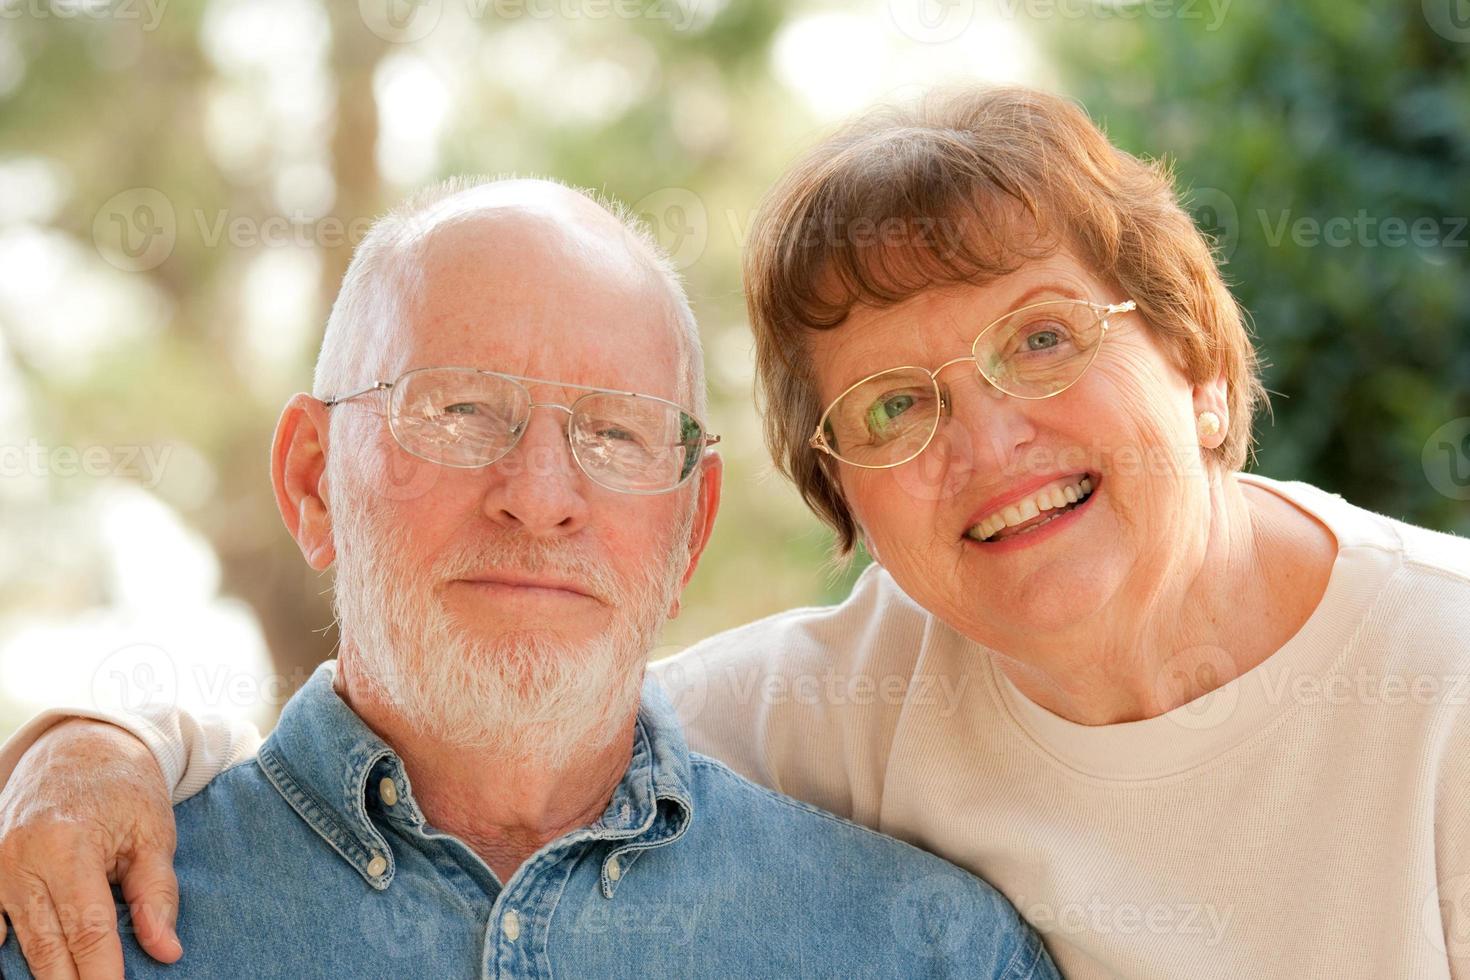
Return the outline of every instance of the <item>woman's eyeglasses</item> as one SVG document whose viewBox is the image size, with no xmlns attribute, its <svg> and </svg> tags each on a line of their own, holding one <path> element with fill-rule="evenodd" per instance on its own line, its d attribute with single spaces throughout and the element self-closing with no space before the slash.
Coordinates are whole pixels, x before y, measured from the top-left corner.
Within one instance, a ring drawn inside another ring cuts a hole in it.
<svg viewBox="0 0 1470 980">
<path fill-rule="evenodd" d="M 898 466 L 915 458 L 931 443 L 942 416 L 950 410 L 946 391 L 937 380 L 938 373 L 954 364 L 971 360 L 982 378 L 1003 393 L 1026 399 L 1044 399 L 1060 393 L 1076 383 L 1094 361 L 1108 328 L 1108 316 L 1136 309 L 1133 300 L 1109 305 L 1077 300 L 1056 300 L 1029 305 L 1007 313 L 984 328 L 974 341 L 969 355 L 949 361 L 932 371 L 916 366 L 896 367 L 864 378 L 843 391 L 823 412 L 809 446 L 856 467 L 877 469 Z"/>
</svg>

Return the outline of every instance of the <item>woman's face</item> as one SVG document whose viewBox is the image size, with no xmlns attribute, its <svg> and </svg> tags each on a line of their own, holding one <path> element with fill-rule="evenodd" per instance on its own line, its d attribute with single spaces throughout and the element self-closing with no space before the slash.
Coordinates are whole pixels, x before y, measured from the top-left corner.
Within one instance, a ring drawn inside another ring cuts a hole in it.
<svg viewBox="0 0 1470 980">
<path fill-rule="evenodd" d="M 970 359 L 950 366 L 938 376 L 951 408 L 922 455 L 888 470 L 836 465 L 841 486 L 870 551 L 911 597 L 955 627 L 986 645 L 1017 649 L 1038 633 L 1093 628 L 1122 609 L 1147 607 L 1151 593 L 1169 578 L 1170 563 L 1204 546 L 1209 524 L 1209 480 L 1195 418 L 1206 409 L 1220 416 L 1222 433 L 1205 443 L 1218 446 L 1226 423 L 1224 381 L 1194 387 L 1155 341 L 1140 312 L 1113 313 L 1096 358 L 1075 384 L 1053 397 L 1031 400 L 1004 395 L 981 377 Z M 977 334 L 992 321 L 1019 307 L 1061 298 L 1112 304 L 1130 299 L 1096 278 L 1068 252 L 1061 250 L 986 285 L 935 288 L 887 309 L 860 307 L 837 329 L 813 333 L 812 350 L 824 406 L 855 381 L 890 366 L 915 365 L 931 369 L 968 353 Z M 1069 496 L 1090 487 L 1091 494 L 1073 505 Z"/>
</svg>

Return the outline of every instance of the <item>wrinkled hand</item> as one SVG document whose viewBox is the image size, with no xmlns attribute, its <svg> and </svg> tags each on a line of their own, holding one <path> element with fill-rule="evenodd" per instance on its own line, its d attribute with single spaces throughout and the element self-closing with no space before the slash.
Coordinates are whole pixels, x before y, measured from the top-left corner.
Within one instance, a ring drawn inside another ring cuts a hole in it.
<svg viewBox="0 0 1470 980">
<path fill-rule="evenodd" d="M 98 721 L 73 719 L 52 727 L 24 754 L 0 795 L 0 903 L 37 980 L 123 980 L 123 959 L 117 913 L 108 881 L 119 883 L 132 914 L 132 928 L 142 948 L 159 961 L 173 963 L 183 954 L 175 930 L 178 896 L 172 861 L 176 843 L 174 817 L 161 770 L 143 743 L 121 728 Z M 0 942 L 6 937 L 4 918 L 0 918 Z"/>
</svg>

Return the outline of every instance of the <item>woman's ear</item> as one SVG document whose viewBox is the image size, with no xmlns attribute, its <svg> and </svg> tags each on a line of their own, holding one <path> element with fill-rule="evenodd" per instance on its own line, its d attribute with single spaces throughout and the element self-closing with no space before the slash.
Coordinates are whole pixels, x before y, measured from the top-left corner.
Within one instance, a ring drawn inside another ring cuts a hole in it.
<svg viewBox="0 0 1470 980">
<path fill-rule="evenodd" d="M 1192 396 L 1196 433 L 1203 448 L 1211 450 L 1216 449 L 1226 441 L 1230 424 L 1228 394 L 1228 386 L 1223 370 L 1214 379 L 1194 386 Z"/>
</svg>

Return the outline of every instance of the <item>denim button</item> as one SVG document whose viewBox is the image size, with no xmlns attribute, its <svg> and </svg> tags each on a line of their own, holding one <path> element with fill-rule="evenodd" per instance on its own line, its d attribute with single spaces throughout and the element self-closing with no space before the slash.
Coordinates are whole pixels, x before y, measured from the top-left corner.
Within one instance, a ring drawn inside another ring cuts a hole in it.
<svg viewBox="0 0 1470 980">
<path fill-rule="evenodd" d="M 398 801 L 398 796 L 395 783 L 391 778 L 386 777 L 381 780 L 379 785 L 380 797 L 383 803 L 389 807 L 395 806 Z"/>
<path fill-rule="evenodd" d="M 377 877 L 383 874 L 387 868 L 387 860 L 381 855 L 374 855 L 367 866 L 367 873 L 372 877 Z"/>
<path fill-rule="evenodd" d="M 606 870 L 609 879 L 615 882 L 619 880 L 621 876 L 621 869 L 617 858 L 613 857 L 608 861 Z"/>
<path fill-rule="evenodd" d="M 520 925 L 518 913 L 515 909 L 510 909 L 505 912 L 502 920 L 502 930 L 507 940 L 512 942 L 516 941 L 520 934 Z"/>
</svg>

